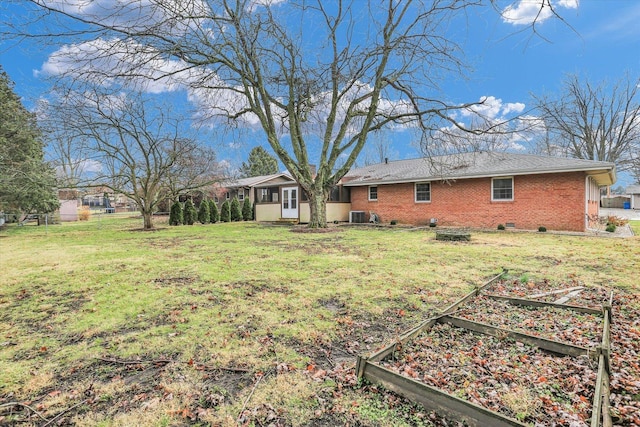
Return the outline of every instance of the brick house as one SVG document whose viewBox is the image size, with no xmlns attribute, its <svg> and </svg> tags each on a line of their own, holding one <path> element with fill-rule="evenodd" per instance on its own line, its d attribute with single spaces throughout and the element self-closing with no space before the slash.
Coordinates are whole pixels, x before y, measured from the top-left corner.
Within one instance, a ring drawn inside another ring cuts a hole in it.
<svg viewBox="0 0 640 427">
<path fill-rule="evenodd" d="M 494 228 L 499 224 L 518 229 L 536 229 L 541 225 L 550 230 L 585 231 L 591 228 L 598 216 L 600 203 L 600 187 L 611 185 L 616 181 L 615 167 L 613 163 L 577 159 L 548 157 L 524 154 L 481 152 L 389 162 L 353 169 L 342 179 L 342 185 L 350 189 L 351 212 L 364 213 L 367 221 L 373 211 L 384 222 L 395 221 L 418 225 L 434 222 L 444 226 L 479 227 Z"/>
</svg>

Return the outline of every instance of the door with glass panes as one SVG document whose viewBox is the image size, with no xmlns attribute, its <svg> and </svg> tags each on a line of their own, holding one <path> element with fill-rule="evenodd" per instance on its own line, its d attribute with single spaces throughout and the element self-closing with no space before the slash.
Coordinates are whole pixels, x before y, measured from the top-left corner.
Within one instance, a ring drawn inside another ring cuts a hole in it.
<svg viewBox="0 0 640 427">
<path fill-rule="evenodd" d="M 298 187 L 286 187 L 282 189 L 282 218 L 298 218 L 298 207 L 299 203 L 298 196 Z"/>
</svg>

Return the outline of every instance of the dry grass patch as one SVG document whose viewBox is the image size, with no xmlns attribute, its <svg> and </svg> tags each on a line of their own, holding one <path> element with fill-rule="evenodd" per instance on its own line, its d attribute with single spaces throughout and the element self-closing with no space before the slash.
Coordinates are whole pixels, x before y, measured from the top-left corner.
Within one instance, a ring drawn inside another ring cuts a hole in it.
<svg viewBox="0 0 640 427">
<path fill-rule="evenodd" d="M 348 229 L 337 234 L 293 233 L 287 227 L 263 227 L 252 222 L 186 227 L 165 227 L 155 233 L 130 232 L 140 226 L 140 218 L 93 216 L 87 221 L 47 227 L 7 227 L 0 242 L 3 285 L 0 289 L 0 345 L 0 396 L 0 404 L 18 398 L 52 406 L 47 418 L 89 398 L 88 402 L 64 414 L 60 421 L 89 425 L 172 425 L 205 423 L 234 425 L 260 374 L 269 372 L 255 389 L 242 415 L 252 424 L 266 423 L 268 416 L 285 426 L 312 420 L 318 425 L 419 425 L 419 410 L 359 386 L 352 375 L 356 355 L 374 350 L 444 307 L 506 266 L 517 276 L 529 271 L 532 279 L 570 280 L 637 291 L 637 281 L 630 272 L 640 271 L 639 238 L 622 240 L 534 233 L 474 232 L 471 242 L 460 244 L 435 241 L 432 230 L 409 232 L 396 229 Z M 0 424 L 27 420 L 27 410 L 9 412 L 0 408 Z M 103 360 L 141 361 L 137 364 L 108 363 Z M 45 377 L 36 381 L 30 372 L 46 372 Z M 94 392 L 87 398 L 82 393 L 92 383 Z M 57 404 L 47 393 L 60 390 Z M 326 376 L 312 377 L 321 370 Z M 357 408 L 347 402 L 358 401 Z"/>
</svg>

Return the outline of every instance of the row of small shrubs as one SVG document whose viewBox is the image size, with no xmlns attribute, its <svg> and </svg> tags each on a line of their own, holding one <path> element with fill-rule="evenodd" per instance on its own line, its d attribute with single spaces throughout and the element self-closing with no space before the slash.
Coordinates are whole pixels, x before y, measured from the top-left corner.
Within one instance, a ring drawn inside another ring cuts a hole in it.
<svg viewBox="0 0 640 427">
<path fill-rule="evenodd" d="M 220 222 L 249 221 L 254 219 L 254 207 L 248 199 L 243 200 L 242 206 L 237 198 L 233 198 L 231 201 L 225 200 L 219 209 L 214 200 L 203 200 L 197 210 L 191 199 L 187 199 L 184 205 L 178 201 L 174 202 L 170 211 L 169 224 L 173 226 L 182 225 L 192 225 L 197 221 L 203 224 Z"/>
</svg>

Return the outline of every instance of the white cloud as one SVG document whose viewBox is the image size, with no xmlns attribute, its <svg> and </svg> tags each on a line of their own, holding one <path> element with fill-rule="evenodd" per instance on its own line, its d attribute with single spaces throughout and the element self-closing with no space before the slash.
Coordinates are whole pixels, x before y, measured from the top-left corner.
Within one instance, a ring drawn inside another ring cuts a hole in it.
<svg viewBox="0 0 640 427">
<path fill-rule="evenodd" d="M 552 8 L 556 10 L 559 8 L 572 9 L 577 9 L 579 6 L 579 0 L 522 0 L 518 1 L 506 7 L 502 12 L 502 17 L 504 22 L 514 25 L 530 25 L 535 22 L 541 23 L 554 16 Z M 551 4 L 550 8 L 547 1 Z"/>
<path fill-rule="evenodd" d="M 60 11 L 65 14 L 97 22 L 108 27 L 118 28 L 130 31 L 141 31 L 153 27 L 154 31 L 159 31 L 166 36 L 180 36 L 189 32 L 201 22 L 199 17 L 206 16 L 212 12 L 205 0 L 191 0 L 187 2 L 180 0 L 166 0 L 159 2 L 152 0 L 35 0 L 44 7 Z M 195 18 L 185 18 L 190 16 Z"/>
<path fill-rule="evenodd" d="M 118 83 L 138 88 L 146 92 L 158 94 L 184 89 L 195 74 L 191 71 L 186 71 L 188 66 L 180 61 L 168 60 L 162 58 L 156 51 L 151 48 L 118 39 L 105 40 L 100 38 L 92 41 L 64 46 L 51 54 L 36 75 L 69 77 L 75 80 L 84 80 L 107 87 Z M 115 75 L 132 75 L 125 80 L 121 79 L 116 83 Z"/>
<path fill-rule="evenodd" d="M 503 114 L 506 115 L 513 113 L 519 114 L 520 113 L 525 110 L 525 104 L 521 103 L 507 103 L 503 109 Z"/>
<path fill-rule="evenodd" d="M 484 96 L 479 99 L 479 102 L 465 109 L 461 110 L 461 116 L 469 118 L 477 117 L 486 120 L 503 120 L 512 113 L 518 114 L 525 110 L 525 104 L 521 103 L 503 103 L 502 99 L 497 98 L 493 96 Z"/>
<path fill-rule="evenodd" d="M 254 1 L 250 1 L 246 8 L 247 10 L 251 11 L 255 11 L 257 8 L 262 7 L 268 7 L 275 6 L 286 1 L 287 0 L 252 0 Z"/>
<path fill-rule="evenodd" d="M 85 159 L 83 160 L 78 160 L 78 162 L 79 168 L 82 173 L 97 173 L 102 172 L 103 167 L 101 163 L 97 161 L 89 159 Z"/>
</svg>

